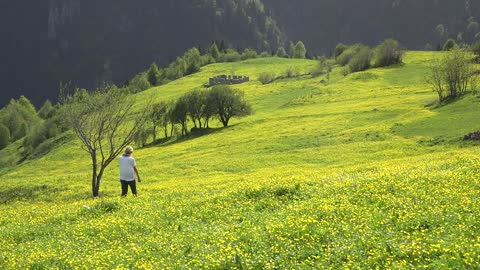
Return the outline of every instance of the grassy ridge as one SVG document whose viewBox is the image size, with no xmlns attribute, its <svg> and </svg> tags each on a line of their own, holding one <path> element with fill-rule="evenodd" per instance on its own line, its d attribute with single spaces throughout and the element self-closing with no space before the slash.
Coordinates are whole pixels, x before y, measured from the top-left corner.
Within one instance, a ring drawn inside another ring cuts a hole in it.
<svg viewBox="0 0 480 270">
<path fill-rule="evenodd" d="M 27 161 L 13 168 L 1 168 L 0 268 L 106 268 L 111 269 L 190 268 L 240 269 L 377 267 L 398 268 L 474 268 L 480 260 L 480 223 L 476 217 L 479 210 L 480 182 L 476 176 L 480 168 L 477 145 L 460 141 L 462 135 L 480 128 L 480 121 L 476 114 L 480 105 L 476 97 L 470 96 L 438 109 L 424 106 L 435 100 L 435 95 L 424 82 L 429 62 L 437 53 L 423 52 L 407 52 L 403 65 L 342 76 L 336 68 L 328 85 L 322 82 L 325 78 L 301 78 L 282 80 L 264 86 L 255 79 L 262 72 L 282 72 L 291 67 L 306 72 L 316 64 L 312 61 L 271 58 L 206 66 L 201 72 L 166 85 L 137 94 L 138 108 L 150 101 L 170 100 L 205 83 L 210 76 L 226 73 L 251 76 L 252 81 L 239 86 L 253 106 L 256 114 L 242 119 L 233 119 L 232 126 L 203 136 L 138 150 L 134 153 L 145 182 L 139 185 L 140 198 L 118 199 L 117 167 L 111 165 L 102 184 L 103 200 L 90 200 L 88 157 L 81 150 L 78 142 L 64 144 L 37 160 Z"/>
</svg>

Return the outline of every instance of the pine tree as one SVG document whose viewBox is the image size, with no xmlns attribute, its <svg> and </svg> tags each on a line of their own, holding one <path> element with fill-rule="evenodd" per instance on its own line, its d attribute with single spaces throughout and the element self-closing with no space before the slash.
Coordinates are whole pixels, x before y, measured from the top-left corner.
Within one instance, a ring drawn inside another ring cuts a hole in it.
<svg viewBox="0 0 480 270">
<path fill-rule="evenodd" d="M 38 112 L 38 116 L 43 119 L 47 119 L 52 117 L 53 116 L 55 112 L 55 108 L 53 107 L 51 102 L 48 99 L 44 104 L 39 110 Z"/>
<path fill-rule="evenodd" d="M 219 55 L 220 57 L 220 52 L 217 46 L 216 42 L 213 42 L 209 49 L 209 53 L 214 59 L 218 59 Z"/>
<path fill-rule="evenodd" d="M 9 144 L 10 140 L 10 132 L 8 128 L 2 124 L 0 122 L 0 149 L 2 149 L 6 147 Z"/>
<path fill-rule="evenodd" d="M 152 63 L 147 73 L 147 79 L 152 86 L 154 86 L 158 84 L 159 70 L 157 65 L 155 64 L 157 63 Z"/>
</svg>

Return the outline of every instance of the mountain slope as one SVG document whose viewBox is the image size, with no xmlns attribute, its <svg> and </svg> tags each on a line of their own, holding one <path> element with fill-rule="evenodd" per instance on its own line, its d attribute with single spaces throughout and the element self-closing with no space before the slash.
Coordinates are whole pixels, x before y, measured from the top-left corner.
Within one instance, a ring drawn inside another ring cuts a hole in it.
<svg viewBox="0 0 480 270">
<path fill-rule="evenodd" d="M 350 0 L 300 0 L 296 1 L 280 0 L 264 0 L 265 5 L 273 11 L 274 15 L 285 29 L 289 38 L 293 40 L 304 40 L 309 48 L 316 53 L 329 53 L 339 42 L 350 43 L 355 43 L 359 42 L 371 45 L 376 44 L 385 39 L 392 38 L 400 40 L 403 45 L 410 49 L 424 49 L 427 43 L 433 48 L 442 45 L 449 38 L 453 38 L 460 43 L 465 42 L 470 43 L 476 40 L 475 36 L 480 32 L 478 21 L 480 20 L 480 5 L 479 1 L 463 0 L 446 0 L 442 1 L 434 0 L 417 1 L 413 0 L 368 0 L 364 1 Z M 437 25 L 442 25 L 441 31 L 436 31 Z"/>
<path fill-rule="evenodd" d="M 57 98 L 59 82 L 71 82 L 82 87 L 92 88 L 102 82 L 112 82 L 121 84 L 137 73 L 145 69 L 154 61 L 161 65 L 165 65 L 189 48 L 196 46 L 207 48 L 213 40 L 223 40 L 229 45 L 239 48 L 250 47 L 260 51 L 264 50 L 271 51 L 284 41 L 285 37 L 259 1 L 231 0 L 173 0 L 111 1 L 48 0 L 41 4 L 36 1 L 3 3 L 4 7 L 0 13 L 8 42 L 0 44 L 0 50 L 6 57 L 7 61 L 0 63 L 1 72 L 11 76 L 0 76 L 4 94 L 0 99 L 0 105 L 7 103 L 9 98 L 22 94 L 32 99 L 38 106 L 47 98 Z M 19 23 L 19 18 L 26 20 Z"/>
<path fill-rule="evenodd" d="M 90 160 L 77 141 L 62 144 L 41 159 L 28 161 L 18 166 L 0 169 L 2 203 L 0 207 L 0 267 L 35 268 L 173 268 L 335 268 L 477 268 L 480 223 L 476 214 L 480 211 L 478 171 L 480 167 L 477 145 L 460 141 L 463 134 L 480 128 L 477 112 L 480 106 L 476 97 L 471 95 L 441 108 L 426 108 L 436 97 L 424 80 L 431 59 L 441 54 L 430 52 L 407 52 L 403 65 L 356 73 L 343 77 L 339 68 L 335 68 L 328 85 L 323 77 L 287 79 L 264 85 L 255 79 L 263 72 L 283 73 L 288 69 L 307 71 L 315 65 L 315 61 L 267 58 L 206 66 L 198 73 L 138 94 L 137 101 L 140 107 L 149 100 L 168 101 L 205 83 L 210 76 L 231 71 L 252 77 L 252 81 L 238 86 L 253 105 L 255 114 L 243 119 L 234 119 L 231 127 L 218 129 L 208 135 L 135 150 L 135 155 L 143 181 L 139 185 L 140 197 L 120 199 L 116 168 L 113 164 L 107 171 L 101 189 L 106 197 L 97 201 L 89 199 Z"/>
</svg>

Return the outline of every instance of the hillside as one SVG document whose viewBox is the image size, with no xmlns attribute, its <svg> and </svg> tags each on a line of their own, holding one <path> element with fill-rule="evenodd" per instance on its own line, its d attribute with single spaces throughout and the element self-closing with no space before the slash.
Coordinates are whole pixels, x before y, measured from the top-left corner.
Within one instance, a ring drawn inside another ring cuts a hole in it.
<svg viewBox="0 0 480 270">
<path fill-rule="evenodd" d="M 203 67 L 201 72 L 137 94 L 138 109 L 149 101 L 168 101 L 204 84 L 210 76 L 225 73 L 249 75 L 253 80 L 239 86 L 256 113 L 243 119 L 234 119 L 230 128 L 215 127 L 215 131 L 206 135 L 136 150 L 134 154 L 144 181 L 139 184 L 139 198 L 119 198 L 120 187 L 115 164 L 108 169 L 102 184 L 103 199 L 90 200 L 90 160 L 77 141 L 66 141 L 41 158 L 27 161 L 16 166 L 0 168 L 0 268 L 69 269 L 166 269 L 170 268 L 237 269 L 373 268 L 406 269 L 426 267 L 431 269 L 476 268 L 480 259 L 480 222 L 477 217 L 480 210 L 480 163 L 478 145 L 460 140 L 464 134 L 480 129 L 478 97 L 471 95 L 439 108 L 425 107 L 437 98 L 425 82 L 429 61 L 441 53 L 409 51 L 405 56 L 404 64 L 342 76 L 339 68 L 335 68 L 328 84 L 323 77 L 287 79 L 264 85 L 256 80 L 260 73 L 274 71 L 281 73 L 288 69 L 307 71 L 316 65 L 316 61 L 273 58 L 251 59 L 243 62 L 216 64 Z M 0 152 L 3 158 L 19 145 L 11 145 Z"/>
</svg>

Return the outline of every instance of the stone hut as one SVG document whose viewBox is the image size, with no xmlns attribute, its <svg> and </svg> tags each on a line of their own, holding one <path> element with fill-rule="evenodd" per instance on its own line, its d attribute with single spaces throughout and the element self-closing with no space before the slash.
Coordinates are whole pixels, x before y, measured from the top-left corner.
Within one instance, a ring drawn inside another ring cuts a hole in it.
<svg viewBox="0 0 480 270">
<path fill-rule="evenodd" d="M 209 79 L 209 83 L 205 86 L 209 87 L 217 85 L 231 85 L 244 83 L 249 81 L 249 76 L 244 76 L 228 75 L 228 76 L 223 74 Z"/>
</svg>

